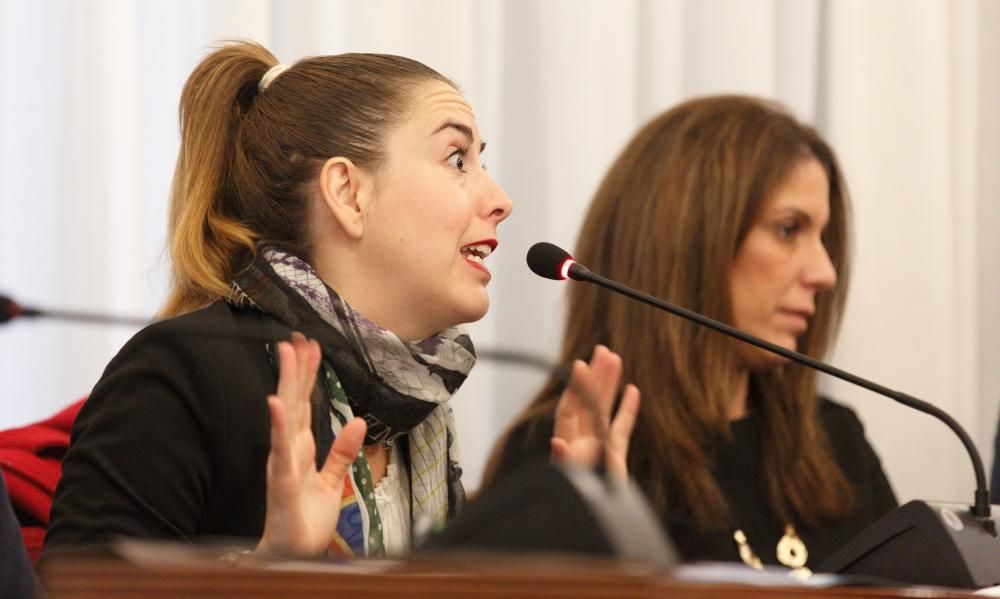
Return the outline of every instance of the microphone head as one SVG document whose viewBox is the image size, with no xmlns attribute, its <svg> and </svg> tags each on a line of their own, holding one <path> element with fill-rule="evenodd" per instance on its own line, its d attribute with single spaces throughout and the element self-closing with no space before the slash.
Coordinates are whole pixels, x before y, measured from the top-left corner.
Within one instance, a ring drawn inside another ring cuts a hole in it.
<svg viewBox="0 0 1000 599">
<path fill-rule="evenodd" d="M 0 296 L 0 323 L 5 323 L 19 316 L 21 312 L 20 306 L 10 298 L 5 296 Z"/>
<path fill-rule="evenodd" d="M 575 263 L 571 255 L 560 247 L 547 242 L 537 242 L 529 250 L 526 257 L 527 264 L 534 273 L 542 277 L 555 280 L 566 280 L 569 276 L 569 267 Z"/>
</svg>

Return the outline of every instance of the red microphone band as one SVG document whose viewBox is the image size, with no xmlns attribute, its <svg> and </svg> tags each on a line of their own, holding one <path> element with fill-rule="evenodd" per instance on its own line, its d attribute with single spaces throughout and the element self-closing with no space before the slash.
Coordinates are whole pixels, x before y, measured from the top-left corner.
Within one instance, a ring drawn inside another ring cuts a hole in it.
<svg viewBox="0 0 1000 599">
<path fill-rule="evenodd" d="M 571 257 L 565 260 L 560 268 L 560 275 L 563 280 L 569 279 L 569 273 L 570 269 L 576 262 Z"/>
</svg>

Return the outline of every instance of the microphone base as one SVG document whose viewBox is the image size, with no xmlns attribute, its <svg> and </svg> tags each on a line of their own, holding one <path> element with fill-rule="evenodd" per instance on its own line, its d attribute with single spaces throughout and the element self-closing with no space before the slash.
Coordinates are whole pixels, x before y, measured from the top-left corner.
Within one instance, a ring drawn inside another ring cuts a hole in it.
<svg viewBox="0 0 1000 599">
<path fill-rule="evenodd" d="M 862 532 L 819 566 L 816 571 L 843 574 L 872 576 L 903 583 L 968 588 L 977 588 L 1000 585 L 1000 537 L 990 534 L 974 516 L 968 506 L 955 503 L 916 501 L 908 503 L 887 514 Z M 992 518 L 1000 517 L 1000 506 L 992 505 Z"/>
</svg>

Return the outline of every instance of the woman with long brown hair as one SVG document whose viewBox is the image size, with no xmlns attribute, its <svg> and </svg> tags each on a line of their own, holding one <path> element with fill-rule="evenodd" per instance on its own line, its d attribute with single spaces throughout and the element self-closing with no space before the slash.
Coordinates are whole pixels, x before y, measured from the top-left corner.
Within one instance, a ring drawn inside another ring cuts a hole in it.
<svg viewBox="0 0 1000 599">
<path fill-rule="evenodd" d="M 780 563 L 793 567 L 814 566 L 897 502 L 852 410 L 818 396 L 814 371 L 592 285 L 571 284 L 562 358 L 564 362 L 584 357 L 595 343 L 605 344 L 623 356 L 625 379 L 636 383 L 646 397 L 627 458 L 628 470 L 644 490 L 685 558 Z M 594 198 L 579 237 L 575 258 L 593 271 L 810 356 L 822 357 L 835 337 L 848 291 L 850 214 L 847 190 L 834 152 L 812 128 L 798 122 L 779 106 L 750 97 L 720 96 L 691 100 L 653 119 L 633 137 L 605 177 Z M 565 379 L 556 372 L 500 442 L 487 470 L 486 484 L 523 461 L 548 454 L 554 411 Z"/>
<path fill-rule="evenodd" d="M 249 538 L 261 550 L 298 555 L 378 556 L 406 551 L 416 523 L 439 524 L 458 512 L 464 499 L 450 399 L 476 362 L 472 340 L 458 325 L 480 319 L 487 310 L 490 273 L 483 261 L 498 247 L 497 227 L 511 213 L 511 201 L 482 167 L 483 142 L 472 109 L 451 81 L 423 64 L 400 56 L 358 54 L 312 57 L 284 66 L 257 43 L 226 43 L 203 59 L 187 81 L 180 102 L 181 144 L 171 195 L 170 232 L 173 284 L 161 320 L 138 333 L 112 361 L 77 418 L 53 506 L 46 548 L 105 542 L 115 536 L 191 539 L 216 536 Z M 610 407 L 620 371 L 620 358 L 600 347 L 589 364 L 578 364 L 566 394 L 566 409 L 578 410 L 580 393 L 589 393 Z M 616 424 L 622 461 L 639 394 L 633 388 Z M 561 440 L 571 448 L 586 440 L 571 434 Z"/>
</svg>

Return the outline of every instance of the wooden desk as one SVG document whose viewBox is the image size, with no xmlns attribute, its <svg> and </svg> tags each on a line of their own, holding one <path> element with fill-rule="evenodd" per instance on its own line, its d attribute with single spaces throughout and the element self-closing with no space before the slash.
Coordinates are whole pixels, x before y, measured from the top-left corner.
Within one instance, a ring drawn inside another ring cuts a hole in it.
<svg viewBox="0 0 1000 599">
<path fill-rule="evenodd" d="M 320 597 L 433 597 L 437 598 L 468 597 L 566 597 L 583 598 L 626 597 L 721 598 L 725 597 L 838 598 L 962 597 L 966 595 L 941 589 L 913 589 L 842 587 L 823 589 L 808 587 L 762 587 L 681 581 L 646 567 L 595 560 L 536 558 L 489 557 L 476 559 L 421 561 L 375 564 L 367 571 L 332 570 L 327 564 L 258 562 L 243 560 L 238 566 L 216 561 L 158 566 L 139 566 L 122 560 L 57 558 L 43 565 L 42 580 L 53 599 L 140 597 L 147 598 L 172 597 L 293 597 L 297 599 Z"/>
</svg>

